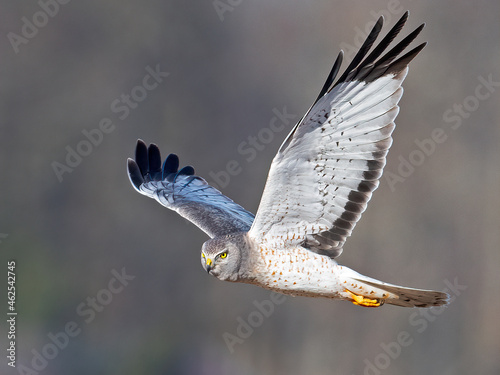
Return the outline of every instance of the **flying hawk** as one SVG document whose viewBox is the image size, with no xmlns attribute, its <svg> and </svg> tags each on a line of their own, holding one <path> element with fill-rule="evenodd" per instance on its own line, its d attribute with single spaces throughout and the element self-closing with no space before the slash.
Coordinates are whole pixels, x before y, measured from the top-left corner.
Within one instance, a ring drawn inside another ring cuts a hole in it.
<svg viewBox="0 0 500 375">
<path fill-rule="evenodd" d="M 201 264 L 207 272 L 222 280 L 254 284 L 286 294 L 347 300 L 361 306 L 376 307 L 385 303 L 407 307 L 426 307 L 447 304 L 448 295 L 441 292 L 408 288 L 390 284 L 365 276 L 338 264 L 335 260 L 342 252 L 346 240 L 359 220 L 379 182 L 392 140 L 391 135 L 395 127 L 394 121 L 399 111 L 398 103 L 403 93 L 402 83 L 408 72 L 408 64 L 425 47 L 425 42 L 405 53 L 407 47 L 423 29 L 423 24 L 387 52 L 383 54 L 405 24 L 408 16 L 408 11 L 371 51 L 383 24 L 382 16 L 376 23 L 366 40 L 344 72 L 335 80 L 343 60 L 343 51 L 339 54 L 328 77 L 315 102 L 286 138 L 273 159 L 258 211 L 255 216 L 211 186 L 189 166 L 179 169 L 179 158 L 171 153 L 162 164 L 158 147 L 152 143 L 148 148 L 142 140 L 137 141 L 135 160 L 128 159 L 128 171 L 131 183 L 139 193 L 155 199 L 164 206 L 175 211 L 195 224 L 212 238 L 202 245 Z"/>
</svg>

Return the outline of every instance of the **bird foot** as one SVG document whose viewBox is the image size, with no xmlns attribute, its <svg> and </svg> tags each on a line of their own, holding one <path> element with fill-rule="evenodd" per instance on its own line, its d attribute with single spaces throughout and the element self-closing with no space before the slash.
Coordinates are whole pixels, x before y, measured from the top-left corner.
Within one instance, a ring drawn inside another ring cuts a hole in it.
<svg viewBox="0 0 500 375">
<path fill-rule="evenodd" d="M 353 304 L 365 307 L 378 307 L 384 304 L 385 301 L 382 299 L 370 299 L 365 297 L 361 295 L 356 294 L 347 289 L 344 290 L 351 296 Z"/>
</svg>

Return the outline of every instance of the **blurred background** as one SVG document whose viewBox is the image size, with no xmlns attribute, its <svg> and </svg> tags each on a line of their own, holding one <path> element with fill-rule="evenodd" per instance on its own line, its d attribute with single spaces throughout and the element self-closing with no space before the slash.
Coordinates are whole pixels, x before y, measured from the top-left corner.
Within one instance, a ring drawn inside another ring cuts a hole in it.
<svg viewBox="0 0 500 375">
<path fill-rule="evenodd" d="M 1 287 L 1 374 L 372 374 L 496 374 L 500 373 L 499 277 L 500 254 L 500 107 L 500 3 L 496 1 L 266 1 L 99 1 L 71 2 L 39 1 L 3 2 L 0 6 L 0 93 L 0 150 L 1 186 L 0 247 Z M 137 138 L 158 144 L 164 155 L 177 152 L 183 165 L 194 165 L 198 174 L 217 184 L 225 194 L 255 213 L 271 160 L 291 127 L 314 101 L 341 47 L 349 59 L 380 14 L 386 17 L 383 35 L 408 8 L 411 14 L 403 36 L 425 21 L 427 26 L 413 45 L 428 40 L 429 44 L 411 65 L 385 174 L 366 212 L 338 261 L 362 273 L 391 283 L 449 291 L 453 301 L 447 309 L 413 310 L 388 306 L 368 310 L 345 302 L 288 297 L 272 301 L 270 292 L 253 286 L 224 283 L 208 276 L 199 265 L 199 253 L 205 234 L 159 204 L 134 192 L 127 178 L 126 159 L 133 156 Z M 16 260 L 16 369 L 7 366 L 7 261 Z M 277 110 L 296 117 L 280 131 L 269 133 L 269 125 Z M 250 146 L 250 137 L 256 137 L 259 146 Z"/>
</svg>

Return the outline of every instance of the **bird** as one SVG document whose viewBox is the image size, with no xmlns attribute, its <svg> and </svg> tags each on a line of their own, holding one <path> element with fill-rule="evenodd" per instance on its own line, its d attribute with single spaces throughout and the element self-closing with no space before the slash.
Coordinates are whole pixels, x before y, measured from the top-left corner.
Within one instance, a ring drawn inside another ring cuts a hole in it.
<svg viewBox="0 0 500 375">
<path fill-rule="evenodd" d="M 385 20 L 380 17 L 350 63 L 336 81 L 344 57 L 341 49 L 316 100 L 287 136 L 272 161 L 261 200 L 255 215 L 233 201 L 196 174 L 192 166 L 179 167 L 179 157 L 172 153 L 162 162 L 159 147 L 153 143 L 148 146 L 141 139 L 136 142 L 135 159 L 127 159 L 128 176 L 133 187 L 140 193 L 156 200 L 162 205 L 176 212 L 196 225 L 210 237 L 202 246 L 200 260 L 205 271 L 219 280 L 252 284 L 287 295 L 345 300 L 364 307 L 377 307 L 387 304 L 404 307 L 427 307 L 444 305 L 449 302 L 449 295 L 439 291 L 410 288 L 379 281 L 337 263 L 336 258 L 342 253 L 346 239 L 350 236 L 378 185 L 385 165 L 399 108 L 398 103 L 403 94 L 402 84 L 408 72 L 408 65 L 425 46 L 426 41 L 406 52 L 408 46 L 419 34 L 425 25 L 421 25 L 386 52 L 407 21 L 409 12 L 405 13 L 372 50 Z"/>
</svg>

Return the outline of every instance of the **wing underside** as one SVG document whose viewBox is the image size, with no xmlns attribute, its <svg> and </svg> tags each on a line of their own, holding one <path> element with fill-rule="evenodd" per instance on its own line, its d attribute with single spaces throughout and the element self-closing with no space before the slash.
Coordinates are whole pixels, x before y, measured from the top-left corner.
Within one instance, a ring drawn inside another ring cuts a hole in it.
<svg viewBox="0 0 500 375">
<path fill-rule="evenodd" d="M 311 108 L 285 139 L 272 163 L 260 205 L 250 233 L 253 238 L 261 242 L 283 247 L 300 245 L 318 253 L 332 257 L 340 255 L 345 241 L 354 228 L 378 184 L 386 162 L 386 156 L 392 142 L 391 135 L 395 127 L 394 121 L 399 111 L 398 103 L 403 93 L 402 83 L 408 71 L 408 64 L 424 47 L 425 43 L 419 45 L 402 56 L 398 57 L 421 31 L 423 24 L 382 56 L 384 52 L 402 28 L 408 17 L 406 12 L 402 17 L 374 49 L 369 53 L 382 27 L 383 18 L 379 19 L 362 47 L 339 79 L 334 83 L 342 61 L 342 51 L 339 55 L 317 99 Z"/>
</svg>

